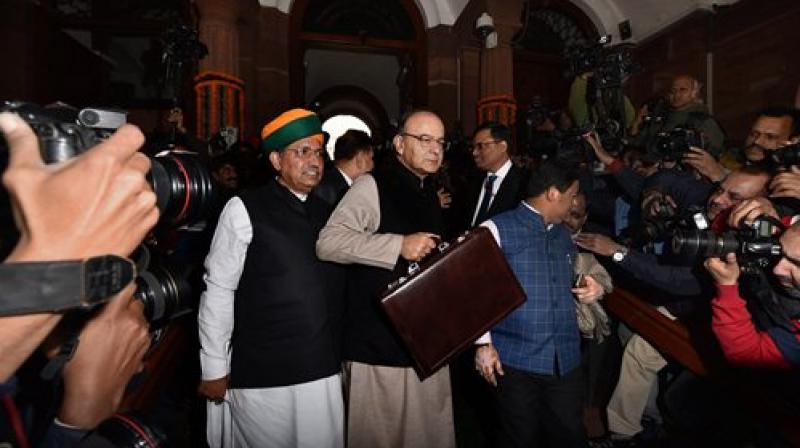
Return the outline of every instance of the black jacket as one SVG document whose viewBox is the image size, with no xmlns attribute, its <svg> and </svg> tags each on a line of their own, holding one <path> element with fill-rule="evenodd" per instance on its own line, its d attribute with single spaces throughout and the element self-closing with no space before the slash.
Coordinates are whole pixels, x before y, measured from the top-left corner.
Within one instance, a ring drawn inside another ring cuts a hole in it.
<svg viewBox="0 0 800 448">
<path fill-rule="evenodd" d="M 486 220 L 498 214 L 515 208 L 521 201 L 525 199 L 525 193 L 527 186 L 529 173 L 513 164 L 500 185 L 495 196 L 486 213 Z M 472 219 L 479 205 L 478 200 L 486 178 L 485 172 L 481 174 L 483 175 L 474 177 L 469 184 L 464 197 L 464 204 L 459 227 L 456 233 L 462 232 L 472 227 Z M 475 226 L 481 223 L 476 221 Z"/>
<path fill-rule="evenodd" d="M 323 177 L 319 185 L 311 192 L 321 199 L 331 207 L 335 207 L 346 192 L 349 186 L 341 172 L 333 164 L 326 166 Z"/>
</svg>

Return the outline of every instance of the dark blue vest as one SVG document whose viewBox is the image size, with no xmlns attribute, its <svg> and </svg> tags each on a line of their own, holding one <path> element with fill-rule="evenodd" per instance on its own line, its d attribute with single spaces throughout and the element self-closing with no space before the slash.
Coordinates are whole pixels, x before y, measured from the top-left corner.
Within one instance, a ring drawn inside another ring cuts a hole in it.
<svg viewBox="0 0 800 448">
<path fill-rule="evenodd" d="M 524 371 L 539 374 L 566 374 L 580 364 L 580 339 L 573 296 L 571 292 L 574 264 L 577 252 L 567 229 L 562 225 L 555 225 L 548 232 L 541 216 L 523 203 L 515 209 L 495 216 L 492 220 L 497 227 L 503 252 L 526 293 L 527 301 L 491 330 L 492 339 L 499 352 L 503 364 Z"/>
</svg>

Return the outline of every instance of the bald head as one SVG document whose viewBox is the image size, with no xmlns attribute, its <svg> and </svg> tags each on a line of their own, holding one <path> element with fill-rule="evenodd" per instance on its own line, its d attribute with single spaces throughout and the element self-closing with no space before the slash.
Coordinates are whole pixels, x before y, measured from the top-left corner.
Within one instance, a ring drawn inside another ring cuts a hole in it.
<svg viewBox="0 0 800 448">
<path fill-rule="evenodd" d="M 687 75 L 678 75 L 673 79 L 669 95 L 670 104 L 673 110 L 679 111 L 687 108 L 699 101 L 700 87 L 700 83 L 694 77 Z"/>
<path fill-rule="evenodd" d="M 392 140 L 400 162 L 413 173 L 421 177 L 433 174 L 438 170 L 442 163 L 446 147 L 444 123 L 434 112 L 419 110 L 410 113 L 404 119 L 400 129 L 400 133 Z"/>
</svg>

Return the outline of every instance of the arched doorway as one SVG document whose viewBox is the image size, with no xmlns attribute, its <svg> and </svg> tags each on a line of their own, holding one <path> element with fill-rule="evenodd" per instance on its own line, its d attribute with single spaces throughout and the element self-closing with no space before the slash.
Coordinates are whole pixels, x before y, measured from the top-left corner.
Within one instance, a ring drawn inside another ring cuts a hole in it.
<svg viewBox="0 0 800 448">
<path fill-rule="evenodd" d="M 526 110 L 535 94 L 545 97 L 551 105 L 563 107 L 566 103 L 571 80 L 565 77 L 566 68 L 563 50 L 568 46 L 584 41 L 595 40 L 600 36 L 591 19 L 577 6 L 568 0 L 530 0 L 523 14 L 523 27 L 515 38 L 514 65 L 515 95 L 519 104 L 519 110 Z"/>
<path fill-rule="evenodd" d="M 338 114 L 329 118 L 322 123 L 322 129 L 329 135 L 329 139 L 326 145 L 326 150 L 330 158 L 334 160 L 334 155 L 335 143 L 339 137 L 349 130 L 357 130 L 365 132 L 372 137 L 372 131 L 366 123 L 358 117 L 352 115 L 342 114 Z"/>
<path fill-rule="evenodd" d="M 364 123 L 374 141 L 379 145 L 391 137 L 390 132 L 391 128 L 389 118 L 384 107 L 378 99 L 366 90 L 356 86 L 337 86 L 325 90 L 311 101 L 311 106 L 318 114 L 324 123 L 336 116 L 353 116 Z M 330 144 L 335 143 L 335 136 L 331 134 Z"/>
<path fill-rule="evenodd" d="M 425 39 L 426 34 L 423 18 L 414 0 L 295 0 L 290 14 L 290 75 L 291 101 L 295 104 L 308 104 L 327 89 L 344 85 L 354 85 L 365 90 L 378 100 L 389 119 L 398 118 L 406 109 L 426 104 L 427 82 L 427 55 Z"/>
</svg>

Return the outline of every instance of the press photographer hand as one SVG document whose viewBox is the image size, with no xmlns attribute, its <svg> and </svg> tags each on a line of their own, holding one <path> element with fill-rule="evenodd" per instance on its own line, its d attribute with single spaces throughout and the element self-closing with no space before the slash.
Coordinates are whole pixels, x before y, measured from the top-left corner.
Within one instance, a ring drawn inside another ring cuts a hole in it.
<svg viewBox="0 0 800 448">
<path fill-rule="evenodd" d="M 626 247 L 617 243 L 607 236 L 599 234 L 587 233 L 580 233 L 575 238 L 575 243 L 579 246 L 594 253 L 604 256 L 611 256 L 616 251 L 624 249 Z"/>
<path fill-rule="evenodd" d="M 11 198 L 16 224 L 21 234 L 20 242 L 6 261 L 32 261 L 82 259 L 93 256 L 109 254 L 128 256 L 158 220 L 156 197 L 145 178 L 151 166 L 148 158 L 137 151 L 145 140 L 136 126 L 126 125 L 122 127 L 107 140 L 77 157 L 61 163 L 48 165 L 42 161 L 36 136 L 28 125 L 16 115 L 4 113 L 0 115 L 0 127 L 9 146 L 9 165 L 3 176 L 3 182 Z"/>
<path fill-rule="evenodd" d="M 772 180 L 770 184 L 771 197 L 777 197 L 800 198 L 800 168 L 796 166 L 792 166 L 788 171 L 784 171 L 776 175 Z"/>
<path fill-rule="evenodd" d="M 81 155 L 63 163 L 47 165 L 42 161 L 36 136 L 28 125 L 19 116 L 3 112 L 0 116 L 0 128 L 9 148 L 9 164 L 3 176 L 3 182 L 9 193 L 16 224 L 21 234 L 18 244 L 5 262 L 46 261 L 81 259 L 97 255 L 114 254 L 126 256 L 135 248 L 158 219 L 154 195 L 145 179 L 150 164 L 145 156 L 136 152 L 144 141 L 141 133 L 135 126 L 123 126 L 111 138 Z M 60 320 L 61 314 L 47 313 L 0 318 L 0 381 L 5 381 L 42 341 Z"/>
<path fill-rule="evenodd" d="M 721 182 L 727 176 L 724 167 L 708 152 L 700 148 L 694 147 L 690 147 L 690 151 L 684 156 L 683 161 L 686 164 L 694 168 L 701 175 L 713 182 Z"/>
<path fill-rule="evenodd" d="M 65 366 L 63 371 L 64 387 L 64 398 L 59 413 L 59 420 L 66 424 L 85 429 L 94 428 L 101 422 L 115 413 L 121 401 L 126 387 L 132 376 L 141 369 L 143 358 L 150 344 L 148 325 L 143 314 L 143 306 L 141 302 L 131 298 L 136 286 L 131 284 L 102 308 L 101 312 L 87 323 L 80 334 L 77 349 L 74 356 Z"/>
<path fill-rule="evenodd" d="M 781 220 L 773 204 L 768 199 L 761 197 L 745 200 L 734 208 L 728 218 L 727 224 L 732 228 L 740 228 L 744 225 L 752 225 L 757 218 L 764 215 L 769 216 L 777 220 Z"/>
<path fill-rule="evenodd" d="M 706 268 L 714 279 L 717 285 L 736 285 L 741 271 L 736 258 L 736 254 L 730 253 L 726 255 L 724 260 L 717 257 L 708 258 L 704 263 Z"/>
</svg>

